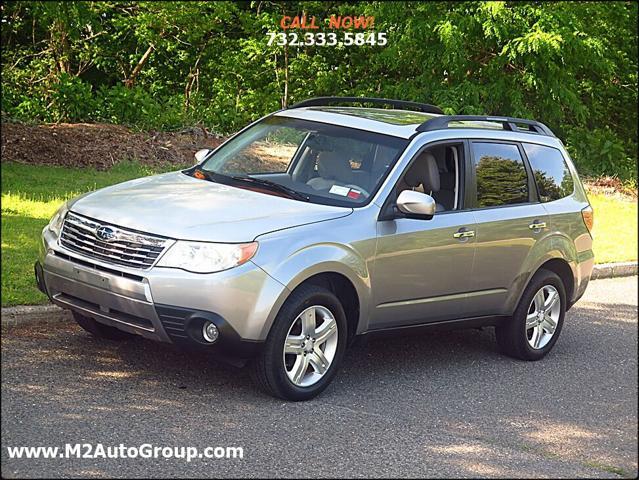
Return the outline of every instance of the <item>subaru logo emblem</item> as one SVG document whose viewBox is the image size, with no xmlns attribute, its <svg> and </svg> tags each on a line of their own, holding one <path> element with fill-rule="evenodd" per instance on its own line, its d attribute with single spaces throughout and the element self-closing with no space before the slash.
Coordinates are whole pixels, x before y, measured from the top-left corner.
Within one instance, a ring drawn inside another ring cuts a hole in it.
<svg viewBox="0 0 639 480">
<path fill-rule="evenodd" d="M 116 230 L 113 228 L 106 226 L 101 226 L 99 227 L 98 227 L 95 233 L 96 237 L 101 240 L 106 241 L 110 241 L 116 238 Z"/>
</svg>

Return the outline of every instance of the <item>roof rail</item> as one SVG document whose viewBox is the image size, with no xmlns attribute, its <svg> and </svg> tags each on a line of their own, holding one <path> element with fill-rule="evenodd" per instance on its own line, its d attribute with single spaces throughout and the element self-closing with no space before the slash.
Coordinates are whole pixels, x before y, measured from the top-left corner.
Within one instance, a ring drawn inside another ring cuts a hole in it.
<svg viewBox="0 0 639 480">
<path fill-rule="evenodd" d="M 498 123 L 502 124 L 503 129 L 509 131 L 518 132 L 533 133 L 555 137 L 554 133 L 545 125 L 540 122 L 532 120 L 509 117 L 477 116 L 476 115 L 448 115 L 433 118 L 419 125 L 416 130 L 419 132 L 425 132 L 449 128 L 448 127 L 449 122 L 478 121 L 485 121 Z M 526 125 L 527 129 L 521 128 L 517 125 Z"/>
<path fill-rule="evenodd" d="M 432 105 L 408 101 L 389 99 L 365 97 L 315 97 L 299 102 L 287 108 L 297 108 L 315 106 L 325 106 L 343 103 L 365 103 L 383 105 L 389 105 L 398 108 L 407 108 L 427 113 L 441 114 L 445 113 L 439 107 Z"/>
</svg>

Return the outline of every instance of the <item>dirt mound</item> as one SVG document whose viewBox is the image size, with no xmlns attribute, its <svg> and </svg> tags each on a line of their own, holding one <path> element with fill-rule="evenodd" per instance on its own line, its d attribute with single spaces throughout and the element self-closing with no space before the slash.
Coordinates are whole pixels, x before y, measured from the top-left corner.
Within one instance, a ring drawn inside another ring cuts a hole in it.
<svg viewBox="0 0 639 480">
<path fill-rule="evenodd" d="M 3 123 L 2 128 L 1 157 L 3 162 L 10 161 L 31 164 L 42 164 L 75 167 L 94 167 L 101 170 L 106 169 L 123 160 L 135 160 L 147 165 L 189 165 L 194 163 L 194 153 L 201 148 L 213 148 L 219 145 L 223 139 L 209 134 L 204 130 L 195 128 L 177 132 L 134 132 L 123 126 L 108 124 L 61 124 L 29 125 L 14 123 Z"/>
<path fill-rule="evenodd" d="M 588 193 L 597 194 L 602 194 L 610 196 L 618 195 L 624 197 L 628 197 L 636 200 L 638 196 L 638 192 L 636 188 L 632 188 L 626 185 L 619 179 L 615 177 L 605 176 L 595 178 L 584 178 L 582 181 Z"/>
</svg>

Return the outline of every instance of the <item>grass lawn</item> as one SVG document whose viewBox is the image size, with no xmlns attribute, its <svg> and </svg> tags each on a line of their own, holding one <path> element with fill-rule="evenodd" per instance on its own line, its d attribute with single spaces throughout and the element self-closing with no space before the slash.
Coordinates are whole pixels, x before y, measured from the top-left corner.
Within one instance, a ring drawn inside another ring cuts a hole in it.
<svg viewBox="0 0 639 480">
<path fill-rule="evenodd" d="M 81 193 L 142 176 L 169 170 L 176 170 L 175 166 L 157 170 L 131 163 L 120 163 L 108 171 L 2 163 L 1 167 L 2 181 L 2 306 L 47 303 L 46 297 L 37 290 L 33 275 L 33 264 L 36 258 L 40 232 L 62 202 Z M 610 196 L 590 195 L 590 199 L 595 211 L 594 246 L 596 261 L 600 263 L 637 259 L 637 203 Z"/>
<path fill-rule="evenodd" d="M 601 194 L 594 195 L 590 193 L 589 198 L 594 211 L 594 222 L 593 235 L 594 239 L 593 248 L 596 263 L 604 263 L 637 260 L 638 256 L 638 207 L 636 201 L 627 200 L 614 196 L 609 196 Z"/>
</svg>

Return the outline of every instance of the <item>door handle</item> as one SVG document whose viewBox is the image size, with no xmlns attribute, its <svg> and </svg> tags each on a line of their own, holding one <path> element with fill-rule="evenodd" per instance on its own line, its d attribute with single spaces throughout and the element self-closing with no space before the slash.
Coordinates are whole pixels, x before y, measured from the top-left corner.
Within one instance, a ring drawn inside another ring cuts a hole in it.
<svg viewBox="0 0 639 480">
<path fill-rule="evenodd" d="M 469 230 L 461 230 L 453 234 L 454 239 L 455 238 L 463 238 L 474 237 L 475 235 L 475 231 Z"/>
<path fill-rule="evenodd" d="M 532 230 L 547 228 L 546 227 L 546 222 L 540 222 L 537 220 L 536 220 L 528 226 Z"/>
</svg>

